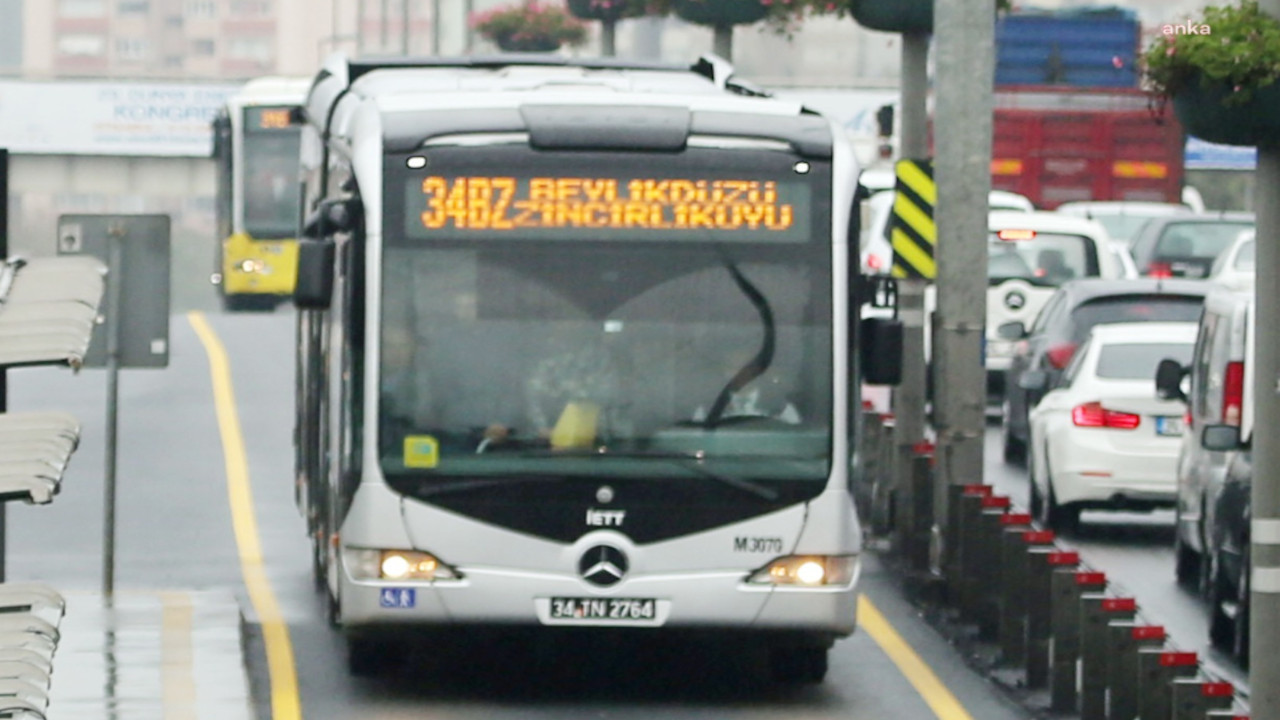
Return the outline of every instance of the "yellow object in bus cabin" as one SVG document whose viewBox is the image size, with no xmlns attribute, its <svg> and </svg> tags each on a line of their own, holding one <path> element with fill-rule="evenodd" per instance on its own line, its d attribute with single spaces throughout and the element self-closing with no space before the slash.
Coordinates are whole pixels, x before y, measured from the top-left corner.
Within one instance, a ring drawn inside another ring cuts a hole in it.
<svg viewBox="0 0 1280 720">
<path fill-rule="evenodd" d="M 552 449 L 589 448 L 594 444 L 600 409 L 595 403 L 576 401 L 568 403 L 551 432 L 550 441 Z"/>
<path fill-rule="evenodd" d="M 409 435 L 404 438 L 403 445 L 403 461 L 406 468 L 435 468 L 439 461 L 439 443 L 435 437 L 428 435 Z"/>
</svg>

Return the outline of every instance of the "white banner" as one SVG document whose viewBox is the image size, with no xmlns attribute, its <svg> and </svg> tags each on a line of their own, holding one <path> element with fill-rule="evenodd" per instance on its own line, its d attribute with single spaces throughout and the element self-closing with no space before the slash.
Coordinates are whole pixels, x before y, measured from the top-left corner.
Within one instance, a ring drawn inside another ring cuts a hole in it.
<svg viewBox="0 0 1280 720">
<path fill-rule="evenodd" d="M 242 84 L 145 83 L 105 81 L 76 81 L 38 82 L 0 80 L 0 146 L 16 154 L 171 156 L 209 156 L 212 148 L 211 122 L 218 109 Z"/>
</svg>

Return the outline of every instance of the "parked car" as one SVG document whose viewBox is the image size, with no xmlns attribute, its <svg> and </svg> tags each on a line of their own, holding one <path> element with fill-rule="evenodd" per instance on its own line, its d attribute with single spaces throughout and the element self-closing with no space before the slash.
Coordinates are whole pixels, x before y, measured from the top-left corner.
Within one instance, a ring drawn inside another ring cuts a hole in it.
<svg viewBox="0 0 1280 720">
<path fill-rule="evenodd" d="M 1040 369 L 1023 374 L 1024 386 L 1048 391 L 1030 414 L 1030 439 L 1028 461 L 1032 513 L 1049 528 L 1073 530 L 1083 509 L 1150 510 L 1174 505 L 1176 494 L 1174 471 L 1183 426 L 1182 405 L 1177 399 L 1157 399 L 1154 378 L 1157 365 L 1164 358 L 1190 359 L 1197 329 L 1195 322 L 1148 322 L 1095 325 L 1053 389 L 1048 389 L 1048 374 Z"/>
<path fill-rule="evenodd" d="M 892 247 L 890 233 L 890 222 L 895 195 L 892 190 L 874 192 L 866 201 L 870 219 L 861 240 L 861 259 L 862 271 L 868 273 L 889 273 L 892 263 Z M 1029 212 L 1035 209 L 1030 200 L 1022 195 L 1006 191 L 994 190 L 989 192 L 989 207 L 990 211 L 1005 210 Z"/>
<path fill-rule="evenodd" d="M 1213 215 L 1178 215 L 1152 219 L 1134 236 L 1131 248 L 1133 258 L 1141 274 L 1145 276 L 1203 278 L 1207 276 L 1210 268 L 1219 255 L 1236 239 L 1240 232 L 1254 227 L 1254 213 L 1222 213 Z"/>
<path fill-rule="evenodd" d="M 1091 220 L 1066 216 L 1053 212 L 991 212 L 989 216 L 986 360 L 988 405 L 998 406 L 1004 399 L 1006 377 L 1012 361 L 1014 346 L 996 336 L 996 329 L 1004 323 L 1014 321 L 1030 323 L 1060 285 L 1076 278 L 1122 278 L 1124 268 L 1111 249 L 1112 242 L 1101 225 Z"/>
<path fill-rule="evenodd" d="M 1045 305 L 1029 329 L 1022 318 L 996 326 L 997 342 L 1005 344 L 1010 354 L 1001 413 L 1002 417 L 1003 454 L 1006 461 L 1015 463 L 1023 461 L 1029 435 L 1028 414 L 1044 392 L 1023 386 L 1020 377 L 1029 370 L 1042 370 L 1048 375 L 1047 387 L 1053 387 L 1077 348 L 1095 325 L 1117 322 L 1160 321 L 1195 322 L 1200 316 L 1204 298 L 1212 286 L 1201 280 L 1140 278 L 1111 280 L 1091 279 L 1071 281 L 1063 285 Z"/>
<path fill-rule="evenodd" d="M 1175 537 L 1175 576 L 1184 585 L 1206 591 L 1215 553 L 1212 514 L 1215 496 L 1219 494 L 1231 456 L 1218 445 L 1204 442 L 1204 436 L 1211 428 L 1224 425 L 1235 427 L 1247 439 L 1252 427 L 1252 364 L 1246 361 L 1253 355 L 1254 293 L 1217 288 L 1206 296 L 1193 356 L 1189 363 L 1170 358 L 1159 366 L 1157 373 L 1157 391 L 1162 397 L 1178 399 L 1185 403 L 1188 432 L 1183 438 L 1176 466 L 1177 493 Z"/>
<path fill-rule="evenodd" d="M 1054 211 L 1096 220 L 1105 226 L 1112 239 L 1129 246 L 1134 236 L 1151 218 L 1193 214 L 1193 209 L 1185 204 L 1157 202 L 1125 201 L 1074 201 L 1061 204 Z"/>
<path fill-rule="evenodd" d="M 1256 254 L 1255 231 L 1251 229 L 1241 232 L 1228 248 L 1220 254 L 1210 269 L 1208 279 L 1216 284 L 1236 290 L 1253 290 L 1256 277 Z"/>
</svg>

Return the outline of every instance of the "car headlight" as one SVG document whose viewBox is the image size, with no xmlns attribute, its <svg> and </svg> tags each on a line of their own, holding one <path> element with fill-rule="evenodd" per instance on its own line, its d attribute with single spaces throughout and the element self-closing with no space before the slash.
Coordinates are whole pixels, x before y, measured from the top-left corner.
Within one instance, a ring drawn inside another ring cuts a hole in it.
<svg viewBox="0 0 1280 720">
<path fill-rule="evenodd" d="M 352 577 L 357 580 L 420 581 L 461 579 L 461 573 L 429 553 L 419 551 L 353 548 L 344 548 L 346 565 Z"/>
<path fill-rule="evenodd" d="M 846 585 L 851 583 L 856 576 L 858 565 L 858 555 L 823 556 L 819 555 L 795 555 L 777 558 L 753 573 L 748 578 L 748 583 L 759 584 L 792 585 L 812 587 L 828 585 Z"/>
</svg>

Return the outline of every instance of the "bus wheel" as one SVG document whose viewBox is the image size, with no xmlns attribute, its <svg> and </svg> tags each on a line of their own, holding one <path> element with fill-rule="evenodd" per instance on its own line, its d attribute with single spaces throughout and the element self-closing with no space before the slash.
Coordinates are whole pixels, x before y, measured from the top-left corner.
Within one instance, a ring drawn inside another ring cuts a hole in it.
<svg viewBox="0 0 1280 720">
<path fill-rule="evenodd" d="M 773 679 L 781 683 L 794 683 L 815 684 L 823 682 L 828 670 L 828 649 L 821 647 L 801 646 L 773 647 L 770 653 L 770 667 Z"/>
<path fill-rule="evenodd" d="M 327 582 L 328 562 L 327 543 L 323 540 L 326 535 L 322 528 L 318 528 L 311 534 L 312 558 L 312 568 L 313 578 L 316 589 L 327 592 Z"/>
</svg>

